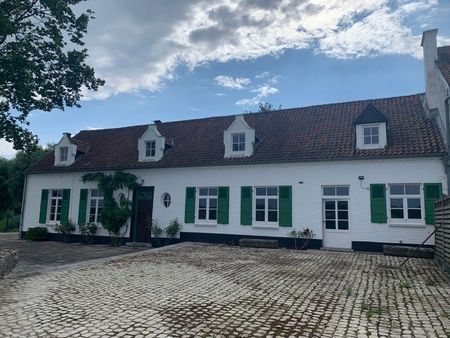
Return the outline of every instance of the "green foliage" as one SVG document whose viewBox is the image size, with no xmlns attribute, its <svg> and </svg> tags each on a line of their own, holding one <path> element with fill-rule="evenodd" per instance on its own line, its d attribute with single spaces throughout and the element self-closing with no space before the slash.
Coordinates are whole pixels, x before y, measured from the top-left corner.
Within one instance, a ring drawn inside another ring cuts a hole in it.
<svg viewBox="0 0 450 338">
<path fill-rule="evenodd" d="M 310 239 L 314 238 L 316 235 L 312 230 L 308 228 L 304 228 L 302 231 L 298 231 L 294 230 L 290 231 L 288 234 L 289 237 L 293 238 L 294 242 L 294 248 L 297 249 L 297 245 L 298 239 L 302 239 L 306 240 L 303 243 L 302 247 L 299 249 L 307 249 L 309 245 Z"/>
<path fill-rule="evenodd" d="M 47 240 L 48 230 L 46 227 L 36 227 L 32 228 L 29 228 L 27 232 L 26 233 L 26 239 L 34 241 L 43 241 Z"/>
<path fill-rule="evenodd" d="M 162 235 L 164 231 L 160 226 L 158 221 L 156 219 L 152 219 L 148 224 L 150 227 L 151 234 L 156 238 L 160 238 Z"/>
<path fill-rule="evenodd" d="M 169 225 L 165 229 L 166 236 L 169 238 L 176 238 L 181 230 L 182 226 L 179 222 L 177 218 L 173 220 L 172 220 Z"/>
<path fill-rule="evenodd" d="M 20 215 L 16 214 L 14 214 L 10 211 L 8 211 L 4 213 L 2 218 L 0 218 L 0 232 L 14 232 L 18 231 L 20 223 Z"/>
<path fill-rule="evenodd" d="M 408 281 L 401 281 L 399 285 L 401 289 L 408 289 L 412 287 L 412 284 Z"/>
<path fill-rule="evenodd" d="M 37 137 L 25 128 L 29 123 L 26 119 L 32 110 L 49 111 L 56 108 L 79 106 L 82 88 L 96 90 L 105 82 L 95 77 L 94 69 L 86 64 L 87 50 L 84 46 L 83 38 L 86 32 L 89 20 L 93 18 L 93 12 L 89 10 L 77 15 L 72 7 L 83 0 L 1 0 L 0 5 L 0 84 L 0 137 L 14 144 L 14 149 L 33 150 L 37 144 Z"/>
<path fill-rule="evenodd" d="M 118 171 L 112 175 L 108 175 L 101 172 L 93 173 L 89 173 L 82 176 L 82 182 L 96 182 L 99 190 L 103 192 L 104 196 L 104 206 L 102 212 L 102 226 L 109 231 L 113 238 L 113 243 L 119 243 L 115 238 L 119 237 L 121 228 L 124 226 L 131 214 L 131 204 L 129 200 L 125 199 L 117 203 L 113 196 L 115 191 L 125 188 L 132 190 L 138 187 L 137 178 L 135 175 Z"/>
<path fill-rule="evenodd" d="M 181 230 L 182 224 L 176 219 L 172 220 L 168 226 L 164 228 L 160 227 L 159 223 L 156 219 L 152 219 L 147 223 L 150 228 L 152 236 L 154 237 L 158 246 L 161 246 L 161 242 L 160 238 L 165 234 L 164 246 L 170 243 L 172 239 L 176 238 Z"/>
<path fill-rule="evenodd" d="M 69 234 L 74 231 L 75 231 L 75 225 L 73 222 L 69 221 L 65 222 L 67 223 L 61 223 L 54 226 L 55 231 L 61 234 L 65 235 Z"/>
<path fill-rule="evenodd" d="M 364 303 L 362 305 L 362 310 L 366 312 L 366 316 L 370 319 L 372 317 L 376 314 L 380 315 L 382 311 L 381 310 L 380 308 L 372 307 L 371 305 Z"/>
<path fill-rule="evenodd" d="M 98 227 L 95 223 L 91 223 L 89 224 L 85 224 L 79 225 L 79 228 L 80 234 L 84 236 L 86 240 L 87 243 L 92 243 L 93 241 L 93 236 L 97 233 Z"/>
</svg>

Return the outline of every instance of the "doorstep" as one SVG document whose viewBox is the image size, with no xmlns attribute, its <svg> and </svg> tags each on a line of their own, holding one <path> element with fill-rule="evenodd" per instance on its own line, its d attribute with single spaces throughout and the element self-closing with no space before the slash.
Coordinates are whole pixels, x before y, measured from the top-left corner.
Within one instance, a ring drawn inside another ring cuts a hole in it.
<svg viewBox="0 0 450 338">
<path fill-rule="evenodd" d="M 355 251 L 353 249 L 345 248 L 341 248 L 325 247 L 321 247 L 320 250 L 327 251 L 344 252 L 351 252 Z"/>
<path fill-rule="evenodd" d="M 133 247 L 146 247 L 151 248 L 152 246 L 152 244 L 151 243 L 143 242 L 128 242 L 127 241 L 126 246 Z"/>
</svg>

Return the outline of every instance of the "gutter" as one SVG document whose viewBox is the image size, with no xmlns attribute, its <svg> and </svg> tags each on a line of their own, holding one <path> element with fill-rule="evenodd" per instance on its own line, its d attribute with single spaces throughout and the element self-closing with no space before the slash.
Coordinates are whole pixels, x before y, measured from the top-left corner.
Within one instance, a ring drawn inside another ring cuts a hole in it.
<svg viewBox="0 0 450 338">
<path fill-rule="evenodd" d="M 447 149 L 445 157 L 445 168 L 447 179 L 447 192 L 449 196 L 450 194 L 450 158 L 449 154 L 450 150 L 450 117 L 449 106 L 450 96 L 449 96 L 444 100 L 445 108 L 446 130 L 446 147 Z"/>
<path fill-rule="evenodd" d="M 21 213 L 20 218 L 19 230 L 18 239 L 22 239 L 21 238 L 23 227 L 24 215 L 25 209 L 25 205 L 27 190 L 27 175 L 25 172 L 24 177 L 24 185 L 22 197 Z"/>
</svg>

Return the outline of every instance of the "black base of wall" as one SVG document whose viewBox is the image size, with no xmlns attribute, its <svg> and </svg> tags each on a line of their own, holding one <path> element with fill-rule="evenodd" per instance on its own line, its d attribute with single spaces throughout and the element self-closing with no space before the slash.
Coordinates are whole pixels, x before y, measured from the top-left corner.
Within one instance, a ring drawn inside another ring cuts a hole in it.
<svg viewBox="0 0 450 338">
<path fill-rule="evenodd" d="M 181 241 L 199 242 L 208 243 L 224 244 L 233 245 L 239 245 L 239 239 L 266 239 L 279 240 L 279 247 L 290 248 L 294 248 L 294 241 L 292 238 L 278 237 L 255 236 L 247 235 L 221 234 L 201 233 L 185 232 L 181 232 L 180 237 Z M 320 249 L 322 246 L 322 240 L 318 239 L 311 239 L 310 241 L 309 248 L 314 249 Z M 303 239 L 297 239 L 297 247 L 302 247 L 305 240 Z"/>
<path fill-rule="evenodd" d="M 49 241 L 58 241 L 68 243 L 87 243 L 86 237 L 82 235 L 76 234 L 63 235 L 58 233 L 48 233 L 46 240 Z M 111 244 L 111 237 L 107 236 L 93 236 L 91 244 Z M 132 240 L 128 238 L 120 238 L 120 245 L 125 245 L 125 243 Z M 21 232 L 21 239 L 26 239 L 26 232 Z"/>
<path fill-rule="evenodd" d="M 416 247 L 419 245 L 415 244 L 409 244 L 401 243 L 403 244 L 395 243 L 389 243 L 369 242 L 357 241 L 353 241 L 352 244 L 352 249 L 355 251 L 376 252 L 383 252 L 383 246 L 386 245 L 403 246 Z M 430 248 L 432 249 L 435 247 L 432 245 L 423 245 L 422 247 L 426 248 Z"/>
</svg>

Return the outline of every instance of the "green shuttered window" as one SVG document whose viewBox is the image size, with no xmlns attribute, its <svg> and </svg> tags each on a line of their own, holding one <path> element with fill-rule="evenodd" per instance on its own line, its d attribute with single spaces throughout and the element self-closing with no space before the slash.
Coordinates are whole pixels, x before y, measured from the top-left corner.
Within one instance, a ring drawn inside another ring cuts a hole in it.
<svg viewBox="0 0 450 338">
<path fill-rule="evenodd" d="M 49 190 L 47 189 L 43 189 L 41 192 L 41 201 L 40 206 L 39 223 L 41 224 L 45 224 L 47 220 L 48 199 Z"/>
<path fill-rule="evenodd" d="M 424 183 L 424 190 L 425 212 L 425 223 L 431 225 L 435 224 L 434 213 L 434 203 L 438 200 L 442 198 L 442 183 Z"/>
<path fill-rule="evenodd" d="M 196 188 L 194 187 L 188 187 L 186 188 L 185 209 L 185 223 L 195 223 L 195 206 L 196 192 Z"/>
<path fill-rule="evenodd" d="M 229 224 L 229 187 L 219 187 L 218 190 L 218 216 L 217 223 L 220 224 Z"/>
<path fill-rule="evenodd" d="M 78 217 L 78 223 L 79 225 L 83 225 L 86 224 L 87 200 L 88 202 L 88 189 L 81 189 L 80 192 L 80 199 Z"/>
<path fill-rule="evenodd" d="M 279 189 L 279 226 L 292 227 L 292 186 L 280 186 Z"/>
<path fill-rule="evenodd" d="M 385 184 L 370 184 L 370 195 L 371 217 L 371 223 L 387 223 L 386 199 L 386 191 Z"/>
<path fill-rule="evenodd" d="M 69 220 L 69 215 L 70 195 L 70 189 L 64 189 L 63 192 L 61 208 L 61 224 L 67 224 Z"/>
<path fill-rule="evenodd" d="M 251 225 L 252 223 L 252 187 L 250 186 L 245 186 L 241 187 L 241 213 L 240 217 L 241 221 L 241 225 Z"/>
</svg>

